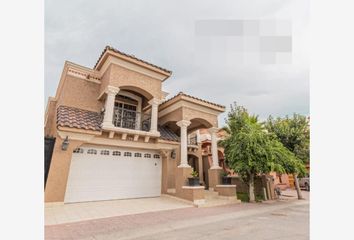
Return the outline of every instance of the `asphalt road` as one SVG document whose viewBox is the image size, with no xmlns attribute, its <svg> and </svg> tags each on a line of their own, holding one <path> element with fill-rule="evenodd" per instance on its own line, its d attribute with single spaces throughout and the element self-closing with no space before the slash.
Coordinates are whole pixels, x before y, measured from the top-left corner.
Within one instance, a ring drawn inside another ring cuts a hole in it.
<svg viewBox="0 0 354 240">
<path fill-rule="evenodd" d="M 132 239 L 146 240 L 159 239 L 191 239 L 195 240 L 202 239 L 216 239 L 233 240 L 237 239 L 248 240 L 265 240 L 270 239 L 275 240 L 279 239 L 294 240 L 305 240 L 309 239 L 309 203 L 299 205 L 293 205 L 283 208 L 275 209 L 257 214 L 251 214 L 238 218 L 236 214 L 234 218 L 230 217 L 228 219 L 205 224 L 166 231 L 161 233 L 144 236 Z"/>
</svg>

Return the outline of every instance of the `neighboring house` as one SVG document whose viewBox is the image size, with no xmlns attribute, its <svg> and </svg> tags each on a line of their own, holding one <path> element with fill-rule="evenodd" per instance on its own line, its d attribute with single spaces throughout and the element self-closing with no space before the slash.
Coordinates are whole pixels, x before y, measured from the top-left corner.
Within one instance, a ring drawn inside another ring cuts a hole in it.
<svg viewBox="0 0 354 240">
<path fill-rule="evenodd" d="M 162 90 L 163 83 L 171 76 L 172 72 L 107 46 L 92 69 L 69 62 L 65 62 L 55 97 L 49 98 L 45 118 L 45 136 L 49 139 L 54 139 L 54 146 L 45 149 L 53 149 L 52 154 L 47 154 L 49 163 L 46 169 L 45 202 L 56 202 L 63 203 L 161 196 L 161 193 L 169 193 L 181 198 L 195 201 L 203 198 L 199 188 L 189 188 L 185 186 L 192 169 L 190 164 L 203 176 L 202 183 L 207 179 L 207 184 L 212 189 L 216 187 L 221 169 L 218 160 L 217 136 L 218 126 L 218 115 L 226 110 L 224 106 L 181 93 L 165 101 L 167 93 Z M 191 140 L 193 132 L 206 128 L 211 132 L 207 165 L 202 159 L 201 142 Z"/>
</svg>

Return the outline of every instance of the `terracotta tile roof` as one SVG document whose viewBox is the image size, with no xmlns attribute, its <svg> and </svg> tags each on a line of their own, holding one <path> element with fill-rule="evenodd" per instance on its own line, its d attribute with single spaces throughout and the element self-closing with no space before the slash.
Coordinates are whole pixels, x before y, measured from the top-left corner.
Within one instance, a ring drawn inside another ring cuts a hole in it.
<svg viewBox="0 0 354 240">
<path fill-rule="evenodd" d="M 162 103 L 161 104 L 161 105 L 170 101 L 173 99 L 174 99 L 179 96 L 183 96 L 197 100 L 202 102 L 216 106 L 221 108 L 225 108 L 225 106 L 218 104 L 208 101 L 202 99 L 186 94 L 182 92 L 179 92 L 178 94 L 167 100 Z"/>
<path fill-rule="evenodd" d="M 102 117 L 101 114 L 97 112 L 89 111 L 77 108 L 65 106 L 59 106 L 57 109 L 57 126 L 68 127 L 82 129 L 98 131 L 102 131 L 101 130 Z"/>
<path fill-rule="evenodd" d="M 160 133 L 161 134 L 160 138 L 164 140 L 173 141 L 179 142 L 180 140 L 179 138 L 173 131 L 166 127 L 158 126 L 158 130 Z"/>
<path fill-rule="evenodd" d="M 106 51 L 110 50 L 114 52 L 125 56 L 130 58 L 141 62 L 147 64 L 151 66 L 159 69 L 167 73 L 171 74 L 173 72 L 169 70 L 168 70 L 153 64 L 138 58 L 133 55 L 130 55 L 120 51 L 110 46 L 106 46 L 102 52 L 94 67 L 94 69 L 95 69 L 101 59 Z"/>
</svg>

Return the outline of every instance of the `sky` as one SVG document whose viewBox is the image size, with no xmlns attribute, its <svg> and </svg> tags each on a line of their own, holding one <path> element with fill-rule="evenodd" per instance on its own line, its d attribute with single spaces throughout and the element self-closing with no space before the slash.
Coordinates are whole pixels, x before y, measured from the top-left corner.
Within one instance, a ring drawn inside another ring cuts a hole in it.
<svg viewBox="0 0 354 240">
<path fill-rule="evenodd" d="M 181 91 L 194 96 L 226 106 L 226 113 L 233 102 L 246 107 L 250 113 L 258 115 L 261 120 L 265 120 L 269 115 L 282 117 L 296 113 L 309 116 L 309 0 L 301 0 L 161 0 L 104 0 L 98 1 L 68 0 L 45 0 L 45 106 L 49 96 L 54 96 L 58 85 L 65 60 L 92 68 L 106 45 L 109 45 L 117 49 L 172 71 L 172 76 L 163 83 L 163 91 L 169 92 L 168 99 Z M 226 114 L 219 115 L 219 124 L 223 126 Z"/>
</svg>

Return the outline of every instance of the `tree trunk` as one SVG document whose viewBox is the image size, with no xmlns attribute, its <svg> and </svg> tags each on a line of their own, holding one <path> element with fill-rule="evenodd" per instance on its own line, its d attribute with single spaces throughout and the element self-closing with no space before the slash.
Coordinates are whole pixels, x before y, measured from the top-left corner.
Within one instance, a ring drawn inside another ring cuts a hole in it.
<svg viewBox="0 0 354 240">
<path fill-rule="evenodd" d="M 252 172 L 249 177 L 249 202 L 255 202 L 254 184 L 254 175 Z"/>
<path fill-rule="evenodd" d="M 293 174 L 294 176 L 294 180 L 295 186 L 297 193 L 298 199 L 303 199 L 301 191 L 298 180 L 297 175 L 298 174 Z"/>
</svg>

